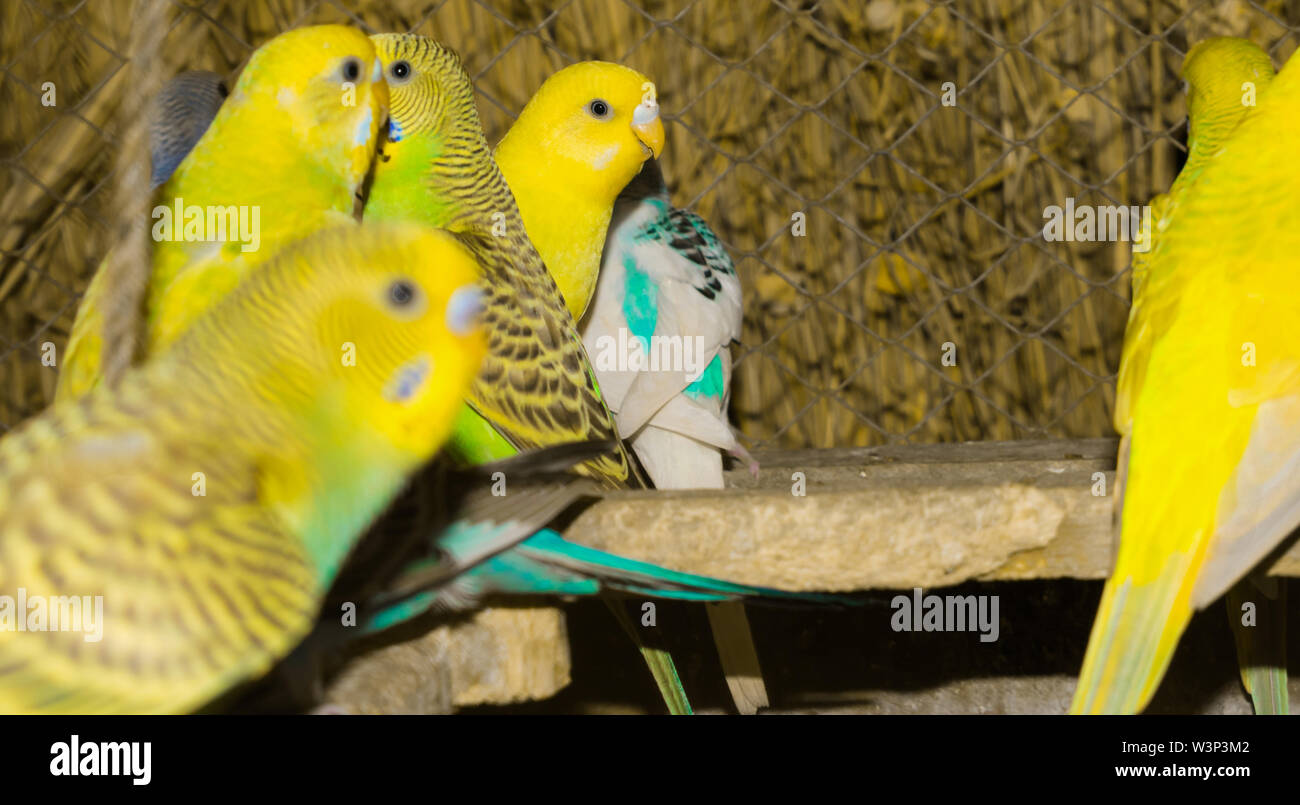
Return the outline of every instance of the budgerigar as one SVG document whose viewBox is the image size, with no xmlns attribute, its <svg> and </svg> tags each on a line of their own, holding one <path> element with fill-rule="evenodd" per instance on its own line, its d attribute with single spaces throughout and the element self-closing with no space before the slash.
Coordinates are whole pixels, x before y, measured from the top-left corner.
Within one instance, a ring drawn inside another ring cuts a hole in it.
<svg viewBox="0 0 1300 805">
<path fill-rule="evenodd" d="M 1274 77 L 1273 63 L 1267 53 L 1251 42 L 1239 38 L 1223 37 L 1209 39 L 1195 45 L 1187 56 L 1183 73 L 1188 91 L 1189 145 L 1188 159 L 1170 191 L 1154 206 L 1153 215 L 1158 221 L 1172 198 L 1177 198 L 1219 149 Z M 1235 584 L 1225 599 L 1236 645 L 1243 684 L 1258 714 L 1285 714 L 1289 712 L 1286 651 L 1286 581 L 1255 574 Z M 1243 623 L 1243 607 L 1248 604 L 1255 610 L 1251 623 Z M 1140 297 L 1140 282 L 1135 279 L 1135 298 Z M 1129 382 L 1137 373 L 1129 372 L 1124 379 Z"/>
<path fill-rule="evenodd" d="M 1162 204 L 1151 252 L 1144 257 L 1126 338 L 1115 423 L 1124 438 L 1120 544 L 1115 569 L 1104 590 L 1072 708 L 1074 712 L 1136 712 L 1149 703 L 1193 612 L 1217 599 L 1271 552 L 1300 521 L 1300 350 L 1293 337 L 1300 328 L 1300 235 L 1294 201 L 1300 194 L 1300 168 L 1286 155 L 1300 111 L 1300 59 L 1293 58 L 1268 86 L 1250 94 L 1243 82 L 1267 83 L 1271 68 L 1265 55 L 1241 40 L 1220 40 L 1192 50 L 1183 70 L 1189 82 L 1192 123 L 1188 165 Z M 1254 95 L 1257 106 L 1236 108 Z"/>
<path fill-rule="evenodd" d="M 190 710 L 267 669 L 311 629 L 323 596 L 363 530 L 444 441 L 487 345 L 476 324 L 481 304 L 474 259 L 448 234 L 407 226 L 336 227 L 287 248 L 243 282 L 163 354 L 128 372 L 116 388 L 101 388 L 80 399 L 57 404 L 0 442 L 0 589 L 25 597 L 25 632 L 14 629 L 14 609 L 0 606 L 0 712 L 174 712 Z M 32 603 L 53 596 L 84 596 L 82 631 L 41 631 Z M 103 612 L 89 606 L 98 595 Z"/>
<path fill-rule="evenodd" d="M 222 77 L 212 71 L 187 71 L 176 76 L 167 82 L 154 100 L 149 123 L 151 166 L 151 187 L 155 189 L 168 179 L 206 131 L 229 92 Z"/>
<path fill-rule="evenodd" d="M 749 458 L 737 441 L 726 415 L 731 373 L 730 343 L 740 336 L 742 321 L 741 286 L 730 257 L 708 224 L 694 213 L 672 207 L 658 161 L 653 159 L 621 194 L 615 207 L 595 296 L 582 334 L 606 399 L 654 485 L 659 489 L 724 488 L 721 450 Z M 741 713 L 752 713 L 769 703 L 743 605 L 726 603 L 709 606 L 708 613 L 733 699 Z M 628 364 L 627 344 L 638 351 L 641 363 Z M 519 194 L 521 208 L 528 210 L 530 196 Z M 678 364 L 666 359 L 677 354 Z"/>
<path fill-rule="evenodd" d="M 170 345 L 194 319 L 235 286 L 248 269 L 273 255 L 282 245 L 352 217 L 357 192 L 371 166 L 387 107 L 387 90 L 373 46 L 364 34 L 349 27 L 330 25 L 297 29 L 277 36 L 255 52 L 204 134 L 155 196 L 153 231 L 155 242 L 145 313 L 144 354 L 152 354 Z M 62 364 L 56 399 L 75 398 L 99 383 L 104 308 L 114 303 L 115 289 L 106 287 L 100 270 L 85 292 Z"/>
<path fill-rule="evenodd" d="M 450 449 L 475 462 L 504 458 L 516 449 L 577 440 L 618 438 L 613 418 L 600 395 L 571 314 L 524 227 L 511 191 L 487 148 L 474 104 L 471 81 L 453 51 L 414 34 L 375 36 L 392 94 L 390 131 L 365 210 L 366 218 L 409 218 L 455 230 L 470 244 L 485 272 L 490 346 L 481 383 L 470 395 L 471 410 L 459 421 Z M 691 584 L 718 584 L 713 594 L 682 586 L 680 574 L 570 544 L 553 532 L 542 532 L 461 577 L 443 600 L 474 601 L 487 592 L 593 594 L 607 589 L 701 600 L 735 597 L 741 587 L 697 578 Z M 581 131 L 589 120 L 609 164 L 624 173 L 609 177 L 608 205 L 662 143 L 663 135 L 652 85 L 643 75 L 612 65 L 570 73 L 587 81 L 576 85 L 588 94 L 572 95 L 570 130 Z M 641 645 L 671 711 L 689 712 L 690 708 L 667 652 Z M 581 467 L 588 475 L 614 487 L 636 482 L 628 456 L 622 453 Z M 612 609 L 635 639 L 642 640 L 618 602 L 611 602 Z M 603 231 L 595 231 L 587 253 L 599 256 Z M 570 170 L 564 177 L 585 182 Z"/>
<path fill-rule="evenodd" d="M 1188 152 L 1186 161 L 1169 192 L 1158 195 L 1150 204 L 1151 229 L 1146 233 L 1148 249 L 1134 251 L 1132 262 L 1132 305 L 1119 376 L 1114 422 L 1121 435 L 1118 488 L 1122 507 L 1133 403 L 1144 378 L 1151 340 L 1157 336 L 1146 313 L 1148 302 L 1143 290 L 1153 241 L 1157 240 L 1171 209 L 1236 129 L 1250 107 L 1275 76 L 1269 55 L 1251 42 L 1233 37 L 1210 38 L 1194 46 L 1186 57 L 1182 72 L 1187 92 L 1188 122 Z M 1278 583 L 1260 582 L 1271 590 L 1256 589 L 1258 585 L 1247 578 L 1234 587 L 1227 598 L 1230 624 L 1235 634 L 1243 682 L 1254 701 L 1258 713 L 1286 711 L 1285 641 L 1276 634 L 1285 632 L 1285 587 Z M 1259 609 L 1259 625 L 1250 627 L 1241 625 L 1241 605 L 1248 596 Z"/>
<path fill-rule="evenodd" d="M 514 198 L 488 148 L 474 102 L 472 84 L 456 53 L 431 40 L 415 35 L 385 34 L 374 37 L 392 93 L 390 130 L 365 208 L 366 219 L 415 220 L 459 233 L 470 246 L 483 270 L 487 301 L 485 324 L 491 339 L 482 377 L 469 396 L 469 405 L 450 447 L 475 462 L 504 458 L 516 450 L 576 441 L 618 439 L 614 423 L 597 387 L 574 320 L 526 230 Z M 615 454 L 583 465 L 583 472 L 611 486 L 626 485 L 633 477 L 633 465 L 621 445 Z M 645 155 L 631 130 L 621 147 Z M 628 166 L 625 184 L 637 168 Z"/>
<path fill-rule="evenodd" d="M 731 259 L 709 225 L 695 213 L 672 207 L 657 159 L 650 162 L 617 200 L 594 303 L 582 333 L 608 404 L 615 413 L 620 433 L 627 435 L 657 488 L 722 488 L 721 449 L 745 456 L 725 415 L 731 371 L 729 344 L 740 336 L 742 319 L 741 287 Z M 624 346 L 635 346 L 643 360 L 630 364 Z"/>
</svg>

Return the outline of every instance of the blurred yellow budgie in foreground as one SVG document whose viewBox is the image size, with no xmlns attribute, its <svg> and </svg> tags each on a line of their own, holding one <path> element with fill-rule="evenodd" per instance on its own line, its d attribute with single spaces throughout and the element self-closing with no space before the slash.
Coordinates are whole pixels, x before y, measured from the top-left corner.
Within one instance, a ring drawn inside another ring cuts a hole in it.
<svg viewBox="0 0 1300 805">
<path fill-rule="evenodd" d="M 1300 304 L 1300 166 L 1289 154 L 1300 119 L 1300 59 L 1293 58 L 1274 80 L 1267 55 L 1246 41 L 1219 39 L 1200 44 L 1189 53 L 1183 70 L 1189 86 L 1190 140 L 1188 163 L 1168 194 L 1157 199 L 1152 252 L 1135 261 L 1134 296 L 1121 367 L 1115 424 L 1121 435 L 1121 538 L 1116 567 L 1104 590 L 1071 711 L 1127 713 L 1144 709 L 1156 690 L 1192 613 L 1219 598 L 1282 541 L 1300 521 Z"/>
<path fill-rule="evenodd" d="M 194 319 L 232 289 L 248 269 L 272 257 L 280 247 L 310 233 L 352 218 L 356 194 L 372 164 L 389 98 L 374 47 L 362 32 L 343 26 L 329 25 L 297 29 L 277 36 L 254 53 L 206 131 L 156 195 L 152 231 L 155 242 L 147 298 L 143 354 L 152 354 L 173 342 Z M 114 302 L 115 289 L 107 287 L 101 269 L 85 292 L 62 365 L 56 399 L 76 398 L 98 384 L 101 374 L 103 310 Z"/>
<path fill-rule="evenodd" d="M 22 597 L 24 632 L 14 629 L 14 610 L 0 605 L 0 712 L 178 712 L 197 708 L 233 686 L 263 673 L 309 632 L 323 597 L 362 532 L 445 440 L 487 345 L 476 324 L 481 307 L 477 265 L 454 237 L 418 226 L 347 226 L 315 235 L 282 251 L 196 322 L 168 352 L 127 373 L 120 383 L 50 409 L 0 441 L 0 590 Z M 32 603 L 62 596 L 83 604 L 79 630 L 49 630 L 54 603 L 37 620 Z"/>
</svg>

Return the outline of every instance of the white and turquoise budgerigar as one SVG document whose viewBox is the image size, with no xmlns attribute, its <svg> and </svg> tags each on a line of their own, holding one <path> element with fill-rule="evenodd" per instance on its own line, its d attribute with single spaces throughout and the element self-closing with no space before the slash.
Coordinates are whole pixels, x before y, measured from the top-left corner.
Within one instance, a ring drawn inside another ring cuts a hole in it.
<svg viewBox="0 0 1300 805">
<path fill-rule="evenodd" d="M 743 294 L 732 260 L 717 236 L 698 214 L 673 207 L 658 161 L 651 159 L 617 199 L 608 234 L 593 302 L 584 323 L 583 338 L 607 402 L 647 473 L 659 489 L 723 488 L 723 450 L 744 458 L 754 470 L 757 466 L 738 443 L 726 415 L 731 375 L 730 343 L 741 335 Z M 740 712 L 751 713 L 769 703 L 742 603 L 710 604 L 709 616 L 732 696 Z M 635 350 L 643 360 L 629 361 L 628 351 Z"/>
<path fill-rule="evenodd" d="M 711 227 L 695 213 L 673 207 L 657 160 L 651 160 L 619 197 L 609 229 L 594 301 L 583 325 L 583 338 L 608 406 L 615 412 L 620 434 L 627 436 L 657 488 L 720 488 L 722 484 L 722 449 L 752 462 L 737 440 L 725 413 L 730 390 L 731 360 L 728 345 L 740 336 L 742 317 L 741 285 L 730 257 Z M 638 347 L 644 360 L 633 364 L 621 348 L 628 343 Z"/>
</svg>

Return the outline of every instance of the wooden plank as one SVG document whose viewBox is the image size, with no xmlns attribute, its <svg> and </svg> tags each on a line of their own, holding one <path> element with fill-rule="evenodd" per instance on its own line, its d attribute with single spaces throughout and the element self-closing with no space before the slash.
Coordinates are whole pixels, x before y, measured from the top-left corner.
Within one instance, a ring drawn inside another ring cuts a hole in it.
<svg viewBox="0 0 1300 805">
<path fill-rule="evenodd" d="M 728 471 L 726 490 L 615 493 L 585 509 L 565 531 L 567 537 L 583 544 L 677 569 L 735 581 L 801 591 L 932 588 L 969 580 L 1104 579 L 1111 566 L 1116 439 L 950 444 L 759 453 L 761 468 L 757 479 L 742 470 Z M 437 712 L 474 704 L 500 704 L 548 697 L 569 683 L 569 652 L 562 611 L 555 609 L 486 609 L 472 619 L 357 659 L 332 686 L 327 701 L 349 712 Z M 1277 575 L 1300 576 L 1300 550 L 1293 546 L 1271 569 Z M 793 494 L 799 482 L 805 494 Z"/>
<path fill-rule="evenodd" d="M 1041 578 L 1103 579 L 1108 575 L 1114 556 L 1112 519 L 1116 439 L 949 444 L 773 452 L 757 455 L 762 468 L 756 479 L 741 469 L 727 472 L 728 489 L 715 491 L 615 493 L 586 510 L 566 530 L 567 537 L 583 544 L 672 568 L 742 582 L 802 591 L 840 591 L 945 586 L 969 580 L 1011 580 Z M 1270 570 L 1277 575 L 1300 576 L 1300 549 L 1293 547 Z"/>
<path fill-rule="evenodd" d="M 570 656 L 563 612 L 553 607 L 483 608 L 467 620 L 443 626 L 411 640 L 391 645 L 354 659 L 329 686 L 324 703 L 339 711 L 354 714 L 441 714 L 462 707 L 487 704 L 498 705 L 550 698 L 570 682 Z"/>
</svg>

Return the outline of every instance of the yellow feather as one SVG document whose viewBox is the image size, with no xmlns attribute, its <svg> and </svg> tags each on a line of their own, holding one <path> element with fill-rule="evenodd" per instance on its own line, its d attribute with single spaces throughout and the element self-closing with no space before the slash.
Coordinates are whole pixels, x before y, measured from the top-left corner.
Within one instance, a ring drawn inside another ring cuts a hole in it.
<svg viewBox="0 0 1300 805">
<path fill-rule="evenodd" d="M 196 708 L 232 686 L 262 673 L 312 628 L 324 593 L 358 536 L 440 446 L 485 351 L 485 340 L 473 324 L 474 292 L 464 294 L 479 270 L 456 238 L 420 227 L 346 227 L 319 234 L 285 250 L 195 323 L 167 353 L 127 373 L 119 384 L 55 406 L 0 441 L 0 590 L 6 596 L 101 596 L 100 639 L 83 619 L 81 630 L 16 631 L 0 599 L 0 712 L 177 712 Z M 356 362 L 343 361 L 347 344 L 355 348 Z M 410 292 L 394 296 L 395 282 Z"/>
<path fill-rule="evenodd" d="M 1224 115 L 1214 148 L 1202 152 L 1194 141 L 1192 159 L 1162 206 L 1162 226 L 1145 261 L 1126 340 L 1121 379 L 1123 406 L 1117 411 L 1116 426 L 1127 439 L 1120 547 L 1092 632 L 1072 710 L 1076 712 L 1136 712 L 1147 705 L 1194 610 L 1215 600 L 1283 538 L 1300 514 L 1289 511 L 1300 497 L 1300 482 L 1288 468 L 1300 451 L 1300 348 L 1293 336 L 1300 328 L 1300 229 L 1293 211 L 1300 194 L 1300 170 L 1285 153 L 1300 116 L 1300 60 L 1293 58 L 1251 108 L 1241 107 L 1243 81 L 1268 80 L 1259 70 L 1258 48 L 1239 40 L 1220 41 L 1191 53 L 1185 66 L 1194 99 L 1227 98 L 1226 103 L 1209 106 Z M 1270 506 L 1258 506 L 1260 489 L 1272 492 Z M 1194 117 L 1193 140 L 1209 129 Z"/>
<path fill-rule="evenodd" d="M 256 51 L 209 128 L 157 195 L 152 229 L 156 242 L 146 303 L 145 355 L 167 348 L 201 314 L 232 289 L 250 268 L 263 262 L 288 243 L 352 217 L 355 196 L 376 152 L 379 127 L 387 113 L 387 88 L 383 80 L 370 80 L 378 72 L 376 50 L 364 34 L 349 27 L 329 25 L 297 29 L 276 37 Z M 105 287 L 101 270 L 88 286 L 73 327 L 56 397 L 65 400 L 85 393 L 98 383 L 103 309 L 115 289 Z M 242 243 L 229 226 L 231 210 L 244 216 L 250 238 Z M 186 240 L 186 223 L 192 211 L 202 219 L 202 241 Z M 360 75 L 348 87 L 345 70 L 350 59 L 359 65 Z M 221 235 L 218 219 L 224 224 L 224 240 L 209 240 Z"/>
</svg>

